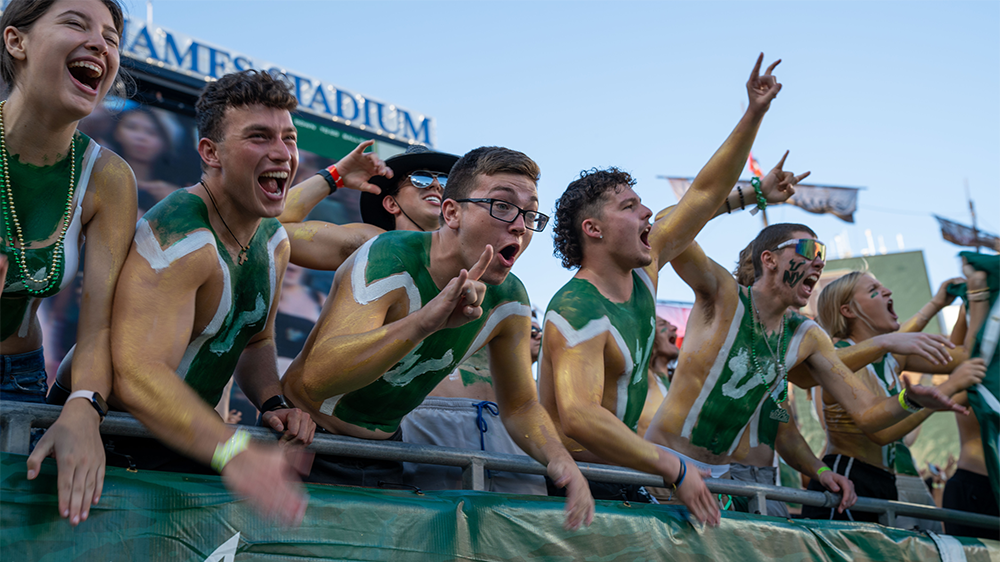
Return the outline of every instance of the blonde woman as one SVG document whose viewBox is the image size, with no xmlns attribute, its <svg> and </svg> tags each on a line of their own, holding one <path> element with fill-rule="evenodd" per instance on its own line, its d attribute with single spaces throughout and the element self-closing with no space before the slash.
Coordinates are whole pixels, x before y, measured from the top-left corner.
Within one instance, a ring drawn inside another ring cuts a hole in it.
<svg viewBox="0 0 1000 562">
<path fill-rule="evenodd" d="M 852 480 L 859 496 L 881 499 L 898 500 L 895 471 L 913 463 L 902 440 L 932 413 L 925 409 L 881 431 L 867 432 L 858 427 L 840 404 L 828 393 L 822 393 L 823 412 L 827 431 L 827 447 L 824 461 L 836 472 Z M 834 339 L 838 348 L 846 348 L 901 329 L 894 307 L 892 292 L 868 272 L 854 271 L 826 286 L 819 296 L 818 309 L 819 322 Z M 964 347 L 949 348 L 950 359 L 947 363 L 933 362 L 917 355 L 896 355 L 888 353 L 857 371 L 856 375 L 869 391 L 879 396 L 896 396 L 904 387 L 898 375 L 905 369 L 926 373 L 953 373 L 948 381 L 939 386 L 942 392 L 952 395 L 980 381 L 985 373 L 985 366 L 980 359 L 966 360 L 967 355 Z M 934 315 L 950 302 L 947 286 L 962 279 L 953 279 L 945 283 L 935 297 L 902 327 L 905 331 L 916 332 L 922 330 Z M 804 517 L 877 522 L 877 514 L 846 511 L 840 515 L 829 509 L 806 506 L 802 509 Z M 819 490 L 816 483 L 810 483 L 809 489 Z"/>
</svg>

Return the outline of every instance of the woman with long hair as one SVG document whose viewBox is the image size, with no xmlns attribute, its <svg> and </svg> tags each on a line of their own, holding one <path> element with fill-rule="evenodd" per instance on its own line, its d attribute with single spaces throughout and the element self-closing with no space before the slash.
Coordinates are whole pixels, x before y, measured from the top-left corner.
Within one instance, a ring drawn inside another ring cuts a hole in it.
<svg viewBox="0 0 1000 562">
<path fill-rule="evenodd" d="M 827 439 L 825 462 L 835 471 L 854 481 L 859 496 L 893 500 L 898 500 L 896 471 L 908 472 L 913 463 L 908 450 L 902 440 L 932 413 L 927 410 L 923 410 L 888 428 L 874 433 L 867 433 L 858 428 L 843 408 L 827 393 L 821 393 Z M 847 348 L 901 329 L 894 307 L 891 290 L 884 286 L 871 274 L 864 271 L 854 271 L 832 282 L 823 289 L 818 298 L 818 320 L 834 340 L 837 348 Z M 986 370 L 981 359 L 966 360 L 965 347 L 949 349 L 951 358 L 946 364 L 934 363 L 916 355 L 899 355 L 888 353 L 858 370 L 856 374 L 873 393 L 880 396 L 897 396 L 904 387 L 899 377 L 903 369 L 925 373 L 952 373 L 947 387 L 950 394 L 954 394 L 981 380 Z M 920 332 L 930 319 L 955 297 L 948 296 L 947 286 L 962 279 L 954 279 L 944 283 L 936 296 L 902 327 L 905 332 Z M 839 515 L 828 509 L 805 506 L 802 511 L 805 517 L 877 522 L 877 514 L 845 512 Z M 809 489 L 818 489 L 811 482 Z"/>
<path fill-rule="evenodd" d="M 0 248 L 8 263 L 0 306 L 0 352 L 3 356 L 1 399 L 44 403 L 47 385 L 38 312 L 40 300 L 59 293 L 77 273 L 83 239 L 88 240 L 76 353 L 73 358 L 71 392 L 60 417 L 42 437 L 28 461 L 28 479 L 38 476 L 42 458 L 55 453 L 59 467 L 59 512 L 74 525 L 87 518 L 90 506 L 100 498 L 104 473 L 104 453 L 98 429 L 112 385 L 110 327 L 113 292 L 134 233 L 136 210 L 135 178 L 125 161 L 76 130 L 79 121 L 91 113 L 112 88 L 119 85 L 119 48 L 125 21 L 118 0 L 11 0 L 0 19 L 5 48 L 0 53 L 0 72 L 10 94 L 0 105 L 0 203 L 3 225 L 0 229 Z"/>
</svg>

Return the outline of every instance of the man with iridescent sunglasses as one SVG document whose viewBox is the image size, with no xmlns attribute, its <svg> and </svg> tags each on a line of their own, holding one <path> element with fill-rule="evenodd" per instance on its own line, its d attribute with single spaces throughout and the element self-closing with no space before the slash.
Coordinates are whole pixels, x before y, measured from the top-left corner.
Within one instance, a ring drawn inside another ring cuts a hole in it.
<svg viewBox="0 0 1000 562">
<path fill-rule="evenodd" d="M 310 413 L 318 426 L 331 433 L 369 440 L 402 440 L 401 419 L 420 404 L 430 391 L 461 363 L 484 346 L 489 348 L 491 373 L 501 419 L 520 448 L 547 467 L 547 473 L 557 486 L 567 487 L 566 528 L 576 528 L 591 521 L 595 506 L 585 478 L 559 439 L 557 430 L 537 399 L 530 366 L 530 307 L 525 289 L 510 270 L 535 233 L 543 230 L 549 218 L 538 211 L 537 183 L 540 171 L 536 163 L 522 153 L 501 147 L 482 147 L 469 152 L 452 166 L 442 198 L 440 228 L 431 232 L 391 231 L 365 242 L 337 271 L 331 294 L 301 354 L 291 363 L 283 380 L 284 393 L 290 402 Z M 377 486 L 377 480 L 397 481 L 403 471 L 387 465 L 359 467 L 350 460 L 330 462 L 317 456 L 311 480 Z"/>
<path fill-rule="evenodd" d="M 731 462 L 744 460 L 749 451 L 762 443 L 780 450 L 789 448 L 779 441 L 799 433 L 781 430 L 793 421 L 784 406 L 790 382 L 804 388 L 820 385 L 842 404 L 857 426 L 867 432 L 883 429 L 921 409 L 965 411 L 935 387 L 909 386 L 899 395 L 883 399 L 872 394 L 840 359 L 831 340 L 818 324 L 788 310 L 805 306 L 825 266 L 826 247 L 806 225 L 776 224 L 763 229 L 752 243 L 750 255 L 755 277 L 751 287 L 740 286 L 727 270 L 707 257 L 695 242 L 671 262 L 678 274 L 697 294 L 671 389 L 646 434 L 645 438 L 719 478 L 728 474 Z M 827 484 L 830 468 L 817 461 L 815 465 L 799 469 Z M 876 353 L 875 349 L 858 349 L 858 353 Z M 803 364 L 809 369 L 794 369 Z"/>
</svg>

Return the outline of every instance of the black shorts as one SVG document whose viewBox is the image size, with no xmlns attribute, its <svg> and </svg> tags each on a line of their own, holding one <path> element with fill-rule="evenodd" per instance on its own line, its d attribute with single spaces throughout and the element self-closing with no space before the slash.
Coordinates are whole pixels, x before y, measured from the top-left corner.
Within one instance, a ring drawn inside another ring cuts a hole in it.
<svg viewBox="0 0 1000 562">
<path fill-rule="evenodd" d="M 603 482 L 587 481 L 594 499 L 601 500 L 626 501 L 636 503 L 653 503 L 653 498 L 642 486 Z M 548 496 L 555 497 L 566 497 L 566 487 L 560 488 L 546 475 L 545 479 Z"/>
<path fill-rule="evenodd" d="M 827 455 L 822 459 L 833 471 L 846 477 L 854 483 L 857 496 L 894 501 L 898 501 L 898 494 L 894 474 L 845 455 Z M 818 519 L 860 521 L 878 523 L 879 519 L 879 513 L 846 510 L 842 513 L 837 513 L 836 508 L 823 508 L 804 505 L 802 509 L 803 518 Z M 818 479 L 812 479 L 807 490 L 822 492 L 826 491 Z"/>
<path fill-rule="evenodd" d="M 952 509 L 994 516 L 1000 516 L 1000 512 L 991 488 L 988 476 L 981 475 L 962 469 L 957 469 L 955 473 L 948 479 L 944 490 L 942 507 Z M 1000 529 L 990 529 L 963 525 L 956 523 L 945 523 L 946 534 L 1000 540 Z"/>
<path fill-rule="evenodd" d="M 405 487 L 403 475 L 403 463 L 399 461 L 387 460 L 375 460 L 337 455 L 321 455 L 317 454 L 314 459 L 310 473 L 303 481 L 311 483 L 366 487 Z M 402 429 L 396 431 L 387 441 L 402 442 Z M 317 427 L 317 433 L 329 433 L 321 428 Z"/>
</svg>

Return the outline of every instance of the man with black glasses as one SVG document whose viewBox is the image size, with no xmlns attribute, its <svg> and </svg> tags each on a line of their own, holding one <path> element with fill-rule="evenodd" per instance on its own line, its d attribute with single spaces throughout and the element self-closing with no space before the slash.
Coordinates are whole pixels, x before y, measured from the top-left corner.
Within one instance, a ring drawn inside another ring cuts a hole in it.
<svg viewBox="0 0 1000 562">
<path fill-rule="evenodd" d="M 452 168 L 443 194 L 440 229 L 430 233 L 393 231 L 368 241 L 338 269 L 331 295 L 303 351 L 289 367 L 282 384 L 288 400 L 311 413 L 319 426 L 332 433 L 367 439 L 401 439 L 399 423 L 458 364 L 486 345 L 490 351 L 490 367 L 502 420 L 522 450 L 547 466 L 549 477 L 559 486 L 567 487 L 567 527 L 574 528 L 593 519 L 594 504 L 585 479 L 561 442 L 550 418 L 538 402 L 530 370 L 530 309 L 524 286 L 509 271 L 536 231 L 543 230 L 549 218 L 537 211 L 538 165 L 522 153 L 499 147 L 483 147 L 466 154 Z M 345 483 L 341 477 L 369 486 L 391 467 L 349 471 L 317 459 L 318 469 L 331 474 L 330 483 Z"/>
</svg>

